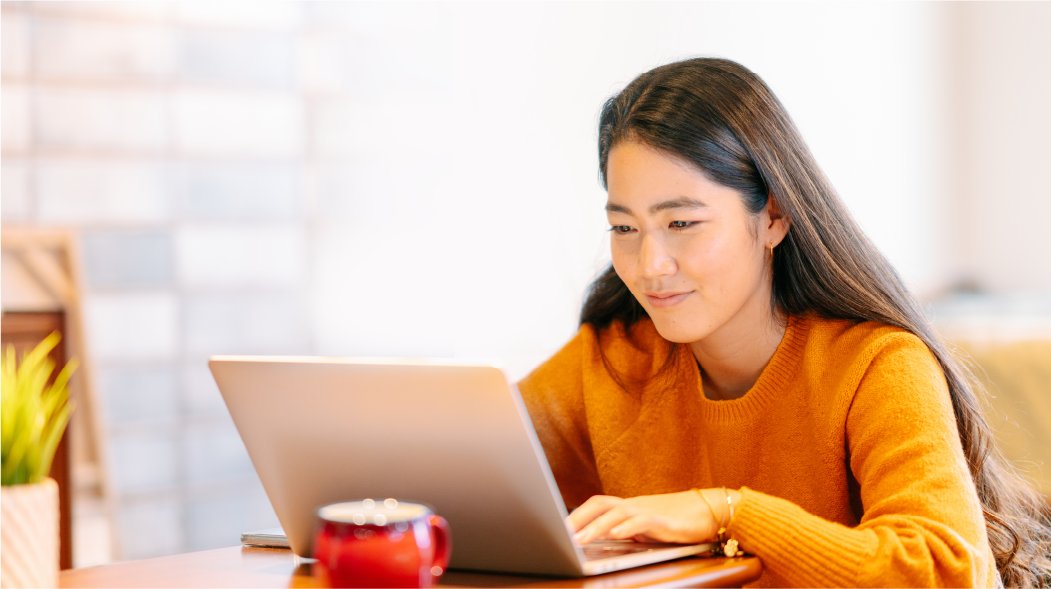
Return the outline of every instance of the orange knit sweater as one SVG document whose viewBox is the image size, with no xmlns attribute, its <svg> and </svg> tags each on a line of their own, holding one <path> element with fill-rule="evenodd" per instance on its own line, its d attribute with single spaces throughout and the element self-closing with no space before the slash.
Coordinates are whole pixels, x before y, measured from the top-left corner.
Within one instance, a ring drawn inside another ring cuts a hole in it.
<svg viewBox="0 0 1051 589">
<path fill-rule="evenodd" d="M 964 458 L 944 376 L 932 354 L 918 338 L 902 330 L 873 323 L 856 324 L 807 316 L 790 318 L 784 338 L 754 386 L 740 399 L 713 402 L 704 396 L 698 368 L 689 347 L 666 342 L 647 319 L 626 330 L 619 322 L 599 332 L 586 324 L 562 350 L 518 384 L 567 505 L 570 509 L 596 493 L 626 497 L 722 486 L 741 490 L 742 498 L 729 529 L 744 549 L 760 557 L 765 568 L 757 586 L 995 586 L 998 579 L 978 498 Z"/>
</svg>

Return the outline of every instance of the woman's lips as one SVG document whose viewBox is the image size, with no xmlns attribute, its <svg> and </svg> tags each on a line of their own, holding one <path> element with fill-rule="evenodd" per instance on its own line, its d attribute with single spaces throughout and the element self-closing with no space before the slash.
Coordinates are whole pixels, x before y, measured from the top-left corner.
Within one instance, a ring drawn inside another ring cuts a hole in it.
<svg viewBox="0 0 1051 589">
<path fill-rule="evenodd" d="M 693 291 L 688 292 L 670 293 L 647 293 L 646 296 L 649 305 L 655 308 L 667 308 L 678 304 L 687 298 Z"/>
</svg>

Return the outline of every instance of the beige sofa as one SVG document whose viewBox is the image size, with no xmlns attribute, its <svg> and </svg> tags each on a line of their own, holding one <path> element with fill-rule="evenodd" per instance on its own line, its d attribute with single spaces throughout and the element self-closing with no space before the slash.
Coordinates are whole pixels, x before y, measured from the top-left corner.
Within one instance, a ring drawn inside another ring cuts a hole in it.
<svg viewBox="0 0 1051 589">
<path fill-rule="evenodd" d="M 965 359 L 970 358 L 972 370 L 986 388 L 986 416 L 1002 452 L 1043 495 L 1051 507 L 1051 339 L 1024 340 L 960 346 Z"/>
</svg>

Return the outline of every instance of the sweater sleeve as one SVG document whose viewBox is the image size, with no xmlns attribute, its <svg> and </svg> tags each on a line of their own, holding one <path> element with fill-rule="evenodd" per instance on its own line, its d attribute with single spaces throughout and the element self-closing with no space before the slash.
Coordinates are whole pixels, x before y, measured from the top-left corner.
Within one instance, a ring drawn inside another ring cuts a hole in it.
<svg viewBox="0 0 1051 589">
<path fill-rule="evenodd" d="M 567 508 L 572 510 L 593 495 L 602 493 L 588 431 L 583 392 L 583 354 L 588 341 L 595 341 L 589 327 L 583 327 L 574 338 L 552 357 L 519 382 L 518 387 Z"/>
<path fill-rule="evenodd" d="M 792 584 L 811 586 L 990 586 L 999 584 L 989 549 L 980 503 L 965 460 L 944 376 L 932 354 L 916 337 L 898 333 L 882 346 L 865 369 L 846 416 L 846 433 L 850 467 L 860 489 L 863 515 L 854 529 L 813 515 L 791 502 L 749 489 L 742 489 L 742 501 L 729 530 L 743 547 L 761 557 L 765 564 Z"/>
</svg>

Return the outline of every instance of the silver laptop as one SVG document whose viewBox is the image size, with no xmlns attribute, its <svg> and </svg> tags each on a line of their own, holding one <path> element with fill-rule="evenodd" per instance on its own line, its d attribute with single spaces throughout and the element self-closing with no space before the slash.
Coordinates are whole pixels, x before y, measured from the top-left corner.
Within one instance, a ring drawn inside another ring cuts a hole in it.
<svg viewBox="0 0 1051 589">
<path fill-rule="evenodd" d="M 588 545 L 589 556 L 573 539 L 565 520 L 567 512 L 520 396 L 499 368 L 438 362 L 416 362 L 303 357 L 223 357 L 210 358 L 209 366 L 293 552 L 310 557 L 318 507 L 328 503 L 364 498 L 396 498 L 426 503 L 450 522 L 453 548 L 450 568 L 517 573 L 580 576 L 597 574 L 707 552 L 712 545 L 676 545 L 623 542 Z"/>
</svg>

